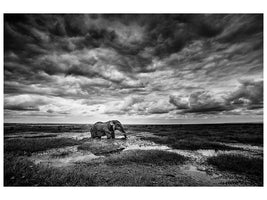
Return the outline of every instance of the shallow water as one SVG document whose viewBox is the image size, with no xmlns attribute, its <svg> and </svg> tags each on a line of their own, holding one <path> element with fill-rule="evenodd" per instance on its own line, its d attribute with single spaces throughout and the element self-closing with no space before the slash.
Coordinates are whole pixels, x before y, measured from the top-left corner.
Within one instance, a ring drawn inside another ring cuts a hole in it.
<svg viewBox="0 0 267 200">
<path fill-rule="evenodd" d="M 204 156 L 208 157 L 215 156 L 217 152 L 216 151 L 212 149 L 208 150 L 204 150 L 200 149 L 201 150 L 197 150 L 197 153 L 202 154 Z"/>
</svg>

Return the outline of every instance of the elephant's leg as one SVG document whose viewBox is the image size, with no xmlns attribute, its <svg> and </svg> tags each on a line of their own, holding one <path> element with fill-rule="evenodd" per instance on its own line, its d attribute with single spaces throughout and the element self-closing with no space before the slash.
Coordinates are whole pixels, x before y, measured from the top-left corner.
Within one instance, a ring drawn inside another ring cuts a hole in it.
<svg viewBox="0 0 267 200">
<path fill-rule="evenodd" d="M 112 139 L 116 138 L 115 137 L 115 133 L 113 131 L 111 134 Z"/>
<path fill-rule="evenodd" d="M 100 139 L 101 139 L 101 138 L 103 135 L 102 131 L 97 130 L 95 133 L 95 138 Z"/>
<path fill-rule="evenodd" d="M 92 130 L 91 132 L 91 137 L 94 138 L 96 137 L 94 132 Z"/>
<path fill-rule="evenodd" d="M 108 131 L 106 132 L 107 138 L 107 139 L 111 139 L 112 137 L 112 133 Z"/>
<path fill-rule="evenodd" d="M 98 137 L 98 133 L 96 129 L 93 127 L 92 127 L 90 131 L 91 133 L 91 137 L 93 138 L 97 138 Z"/>
</svg>

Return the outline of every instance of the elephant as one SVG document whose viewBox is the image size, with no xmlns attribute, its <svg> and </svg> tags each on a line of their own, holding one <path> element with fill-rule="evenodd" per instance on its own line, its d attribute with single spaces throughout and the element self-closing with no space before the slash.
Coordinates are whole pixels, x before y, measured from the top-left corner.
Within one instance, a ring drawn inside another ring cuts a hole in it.
<svg viewBox="0 0 267 200">
<path fill-rule="evenodd" d="M 108 139 L 114 139 L 115 137 L 115 130 L 117 130 L 123 133 L 126 140 L 127 136 L 125 131 L 121 123 L 117 120 L 110 120 L 112 121 L 102 122 L 97 122 L 93 125 L 91 129 L 90 130 L 92 139 L 93 138 L 97 138 L 101 139 L 101 137 L 106 135 Z"/>
</svg>

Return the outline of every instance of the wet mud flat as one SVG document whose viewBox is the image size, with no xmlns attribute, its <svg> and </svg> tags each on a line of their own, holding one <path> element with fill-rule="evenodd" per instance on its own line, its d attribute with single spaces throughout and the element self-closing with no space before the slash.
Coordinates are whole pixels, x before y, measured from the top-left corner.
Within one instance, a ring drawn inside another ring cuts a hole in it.
<svg viewBox="0 0 267 200">
<path fill-rule="evenodd" d="M 136 130 L 141 128 L 140 127 L 135 128 L 128 127 L 128 138 L 126 141 L 120 133 L 116 133 L 116 139 L 107 140 L 104 136 L 101 140 L 90 138 L 90 133 L 83 128 L 82 131 L 66 130 L 65 126 L 63 131 L 27 131 L 21 133 L 15 132 L 10 132 L 5 135 L 5 158 L 4 165 L 5 181 L 5 186 L 19 185 L 40 186 L 44 185 L 95 186 L 261 186 L 263 182 L 262 172 L 256 174 L 253 170 L 255 166 L 250 163 L 256 163 L 256 169 L 263 172 L 261 164 L 263 161 L 263 148 L 261 145 L 249 144 L 233 141 L 227 141 L 223 140 L 210 143 L 201 149 L 194 146 L 184 148 L 184 139 L 179 138 L 174 142 L 180 141 L 181 147 L 174 148 L 172 134 L 168 130 L 154 131 L 148 125 L 149 129 L 148 131 Z M 244 163 L 248 169 L 237 170 L 234 165 L 238 165 Z M 197 145 L 200 138 L 195 138 Z M 240 162 L 232 164 L 232 160 Z M 214 149 L 209 148 L 211 145 Z M 207 140 L 203 143 L 207 144 Z M 58 127 L 53 127 L 58 130 Z M 148 129 L 141 127 L 144 130 Z"/>
</svg>

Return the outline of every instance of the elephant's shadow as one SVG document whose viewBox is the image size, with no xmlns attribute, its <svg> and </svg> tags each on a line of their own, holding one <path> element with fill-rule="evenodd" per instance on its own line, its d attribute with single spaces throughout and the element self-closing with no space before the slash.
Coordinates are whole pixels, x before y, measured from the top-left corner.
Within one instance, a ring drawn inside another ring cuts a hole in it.
<svg viewBox="0 0 267 200">
<path fill-rule="evenodd" d="M 121 140 L 119 141 L 123 140 L 124 141 L 128 139 L 124 137 L 120 137 L 122 138 L 115 138 L 112 140 Z"/>
<path fill-rule="evenodd" d="M 104 137 L 100 138 L 89 138 L 94 140 L 98 140 L 102 141 L 100 140 L 114 141 L 125 141 L 128 139 L 123 137 L 122 137 L 110 139 L 105 138 L 107 137 Z"/>
</svg>

